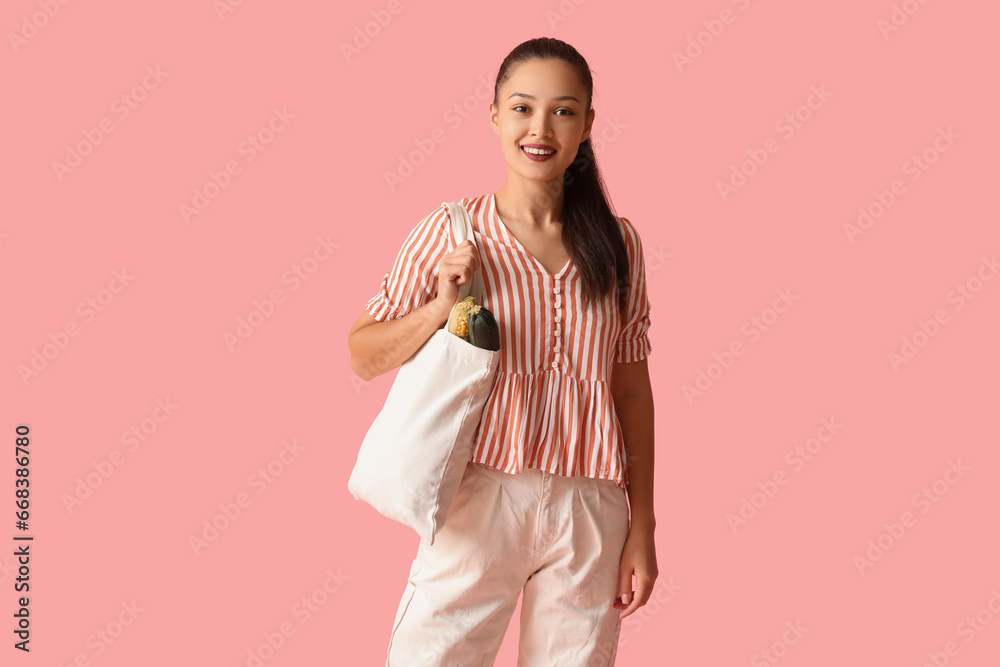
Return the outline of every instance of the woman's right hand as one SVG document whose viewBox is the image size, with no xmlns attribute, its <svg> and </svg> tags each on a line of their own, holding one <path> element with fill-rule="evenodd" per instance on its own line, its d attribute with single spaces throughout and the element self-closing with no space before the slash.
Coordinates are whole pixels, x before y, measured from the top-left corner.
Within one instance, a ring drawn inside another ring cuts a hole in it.
<svg viewBox="0 0 1000 667">
<path fill-rule="evenodd" d="M 437 297 L 434 301 L 440 304 L 439 308 L 446 314 L 450 314 L 457 300 L 458 294 L 458 286 L 472 280 L 474 273 L 480 265 L 480 258 L 477 247 L 471 240 L 467 239 L 456 246 L 454 250 L 444 255 L 440 261 L 438 267 L 439 272 Z"/>
</svg>

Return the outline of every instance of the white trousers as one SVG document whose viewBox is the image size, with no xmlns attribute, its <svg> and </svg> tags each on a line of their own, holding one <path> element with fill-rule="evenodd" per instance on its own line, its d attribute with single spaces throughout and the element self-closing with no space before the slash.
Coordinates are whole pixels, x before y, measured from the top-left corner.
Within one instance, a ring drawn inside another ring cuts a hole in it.
<svg viewBox="0 0 1000 667">
<path fill-rule="evenodd" d="M 617 595 L 620 559 L 629 528 L 629 512 L 626 491 L 610 480 L 556 475 L 531 468 L 513 475 L 484 464 L 469 462 L 447 521 L 431 546 L 421 540 L 395 619 L 387 652 L 386 667 L 492 667 L 522 588 L 518 667 L 611 667 L 615 662 L 621 624 L 620 611 L 612 606 Z"/>
</svg>

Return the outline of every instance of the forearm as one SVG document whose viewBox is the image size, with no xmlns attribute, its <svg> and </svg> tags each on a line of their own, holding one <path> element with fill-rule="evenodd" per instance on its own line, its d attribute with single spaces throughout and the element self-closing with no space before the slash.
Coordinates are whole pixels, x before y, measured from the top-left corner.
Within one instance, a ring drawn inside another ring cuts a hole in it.
<svg viewBox="0 0 1000 667">
<path fill-rule="evenodd" d="M 368 325 L 354 332 L 349 338 L 348 343 L 351 355 L 350 360 L 351 367 L 361 379 L 368 381 L 399 366 L 413 355 L 447 320 L 449 313 L 443 304 L 434 300 L 400 318 Z"/>
<path fill-rule="evenodd" d="M 652 392 L 640 392 L 615 400 L 615 410 L 623 433 L 628 469 L 628 483 L 626 488 L 631 509 L 631 526 L 638 527 L 652 531 L 655 527 L 653 492 L 654 486 L 654 410 Z"/>
</svg>

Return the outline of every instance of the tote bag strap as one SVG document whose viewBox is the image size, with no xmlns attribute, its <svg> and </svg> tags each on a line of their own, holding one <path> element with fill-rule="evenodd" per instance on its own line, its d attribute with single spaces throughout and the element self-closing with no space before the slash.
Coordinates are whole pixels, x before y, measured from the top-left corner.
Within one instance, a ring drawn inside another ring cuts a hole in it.
<svg viewBox="0 0 1000 667">
<path fill-rule="evenodd" d="M 454 236 L 456 240 L 456 246 L 467 239 L 471 240 L 475 245 L 475 241 L 471 218 L 465 206 L 459 202 L 442 202 L 448 207 Z M 474 273 L 472 279 L 458 286 L 458 294 L 456 304 L 471 294 L 481 301 L 481 293 L 482 279 L 480 266 Z M 447 329 L 447 321 L 442 328 Z"/>
</svg>

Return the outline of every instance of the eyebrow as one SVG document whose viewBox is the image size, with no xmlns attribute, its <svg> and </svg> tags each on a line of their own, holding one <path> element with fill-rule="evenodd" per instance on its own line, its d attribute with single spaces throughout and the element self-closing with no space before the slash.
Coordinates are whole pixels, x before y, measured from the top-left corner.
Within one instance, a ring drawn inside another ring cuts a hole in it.
<svg viewBox="0 0 1000 667">
<path fill-rule="evenodd" d="M 508 98 L 509 99 L 515 96 L 519 96 L 531 100 L 537 99 L 533 96 L 525 93 L 516 92 L 511 94 Z M 559 96 L 561 97 L 552 98 L 556 101 L 571 100 L 580 103 L 578 99 L 573 96 L 569 95 Z"/>
</svg>

